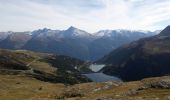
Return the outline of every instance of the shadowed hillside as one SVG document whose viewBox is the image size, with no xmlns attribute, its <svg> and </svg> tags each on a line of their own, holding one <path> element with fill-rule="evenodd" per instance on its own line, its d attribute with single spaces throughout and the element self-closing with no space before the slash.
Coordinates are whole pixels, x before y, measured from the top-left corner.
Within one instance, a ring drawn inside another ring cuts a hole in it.
<svg viewBox="0 0 170 100">
<path fill-rule="evenodd" d="M 102 71 L 107 74 L 114 75 L 119 77 L 126 81 L 137 80 L 147 77 L 152 77 L 157 76 L 168 75 L 170 72 L 170 64 L 169 60 L 170 56 L 170 30 L 169 32 L 170 26 L 168 26 L 158 35 L 152 37 L 140 39 L 140 40 L 132 42 L 132 43 L 125 45 L 113 51 L 109 54 L 97 62 L 102 63 L 104 63 L 109 64 L 106 67 L 101 70 Z"/>
</svg>

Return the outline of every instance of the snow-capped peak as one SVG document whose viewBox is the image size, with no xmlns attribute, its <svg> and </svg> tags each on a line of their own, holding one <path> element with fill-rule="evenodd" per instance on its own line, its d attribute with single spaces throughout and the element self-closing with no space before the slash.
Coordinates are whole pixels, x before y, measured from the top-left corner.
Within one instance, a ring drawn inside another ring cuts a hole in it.
<svg viewBox="0 0 170 100">
<path fill-rule="evenodd" d="M 122 29 L 118 29 L 116 30 L 102 30 L 94 34 L 96 36 L 101 37 L 105 36 L 103 37 L 112 37 L 123 36 L 127 36 L 127 37 L 131 35 L 135 35 L 133 36 L 138 35 L 144 34 L 147 35 L 151 35 L 155 32 L 148 31 L 138 30 L 128 30 Z"/>
<path fill-rule="evenodd" d="M 96 36 L 102 37 L 107 35 L 111 33 L 113 31 L 111 30 L 102 30 L 94 34 Z"/>
<path fill-rule="evenodd" d="M 92 35 L 87 32 L 79 29 L 72 26 L 70 27 L 66 30 L 62 32 L 62 36 L 63 35 L 66 37 L 86 37 Z"/>
<path fill-rule="evenodd" d="M 36 30 L 31 33 L 33 36 L 43 37 L 46 36 L 53 36 L 57 34 L 59 34 L 60 31 L 58 30 L 53 30 L 45 28 L 37 30 Z"/>
</svg>

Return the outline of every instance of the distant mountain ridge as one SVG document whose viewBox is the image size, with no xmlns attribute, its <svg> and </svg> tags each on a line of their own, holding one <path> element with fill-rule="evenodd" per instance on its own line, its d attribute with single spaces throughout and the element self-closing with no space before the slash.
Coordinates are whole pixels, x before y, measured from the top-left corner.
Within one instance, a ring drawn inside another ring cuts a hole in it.
<svg viewBox="0 0 170 100">
<path fill-rule="evenodd" d="M 97 32 L 93 34 L 87 32 L 76 28 L 72 26 L 65 30 L 54 30 L 48 29 L 46 28 L 37 30 L 30 32 L 0 32 L 0 48 L 11 49 L 23 49 L 41 52 L 59 54 L 69 56 L 83 60 L 94 61 L 102 57 L 118 47 L 122 45 L 138 39 L 141 38 L 151 36 L 158 33 L 154 32 L 146 31 L 140 31 L 120 30 L 104 30 Z"/>
</svg>

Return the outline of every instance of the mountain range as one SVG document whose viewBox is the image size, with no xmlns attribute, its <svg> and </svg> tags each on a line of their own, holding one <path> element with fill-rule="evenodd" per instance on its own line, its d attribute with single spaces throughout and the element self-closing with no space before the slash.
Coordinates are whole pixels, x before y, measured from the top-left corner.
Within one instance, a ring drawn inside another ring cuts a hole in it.
<svg viewBox="0 0 170 100">
<path fill-rule="evenodd" d="M 72 26 L 65 30 L 54 30 L 48 29 L 46 28 L 37 30 L 30 32 L 0 32 L 0 48 L 17 50 L 18 49 L 22 49 L 40 52 L 49 53 L 59 54 L 68 56 L 88 61 L 94 61 L 102 57 L 118 47 L 124 44 L 131 42 L 140 38 L 151 36 L 157 34 L 157 31 L 153 32 L 147 31 L 140 31 L 120 30 L 102 30 L 95 33 L 89 33 L 85 31 L 76 28 Z"/>
<path fill-rule="evenodd" d="M 101 71 L 106 74 L 117 76 L 126 81 L 139 80 L 143 78 L 150 77 L 154 77 L 158 76 L 169 75 L 170 71 L 170 64 L 169 60 L 170 56 L 170 26 L 167 26 L 164 30 L 160 32 L 160 34 L 151 37 L 143 38 L 138 40 L 122 46 L 113 51 L 109 54 L 102 58 L 103 59 L 98 60 L 98 63 L 103 63 L 108 65 L 101 70 Z"/>
</svg>

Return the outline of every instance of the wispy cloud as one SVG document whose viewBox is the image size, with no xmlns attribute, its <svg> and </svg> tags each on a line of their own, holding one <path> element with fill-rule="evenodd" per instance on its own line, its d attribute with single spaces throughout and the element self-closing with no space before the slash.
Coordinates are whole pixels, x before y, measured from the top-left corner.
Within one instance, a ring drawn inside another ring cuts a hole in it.
<svg viewBox="0 0 170 100">
<path fill-rule="evenodd" d="M 117 29 L 121 28 L 126 29 L 135 29 L 151 30 L 160 29 L 166 26 L 168 21 L 170 22 L 170 0 L 1 0 L 0 3 L 0 31 L 14 30 L 15 31 L 34 30 L 34 29 L 46 27 L 54 29 L 65 29 L 71 25 L 88 31 L 90 32 L 94 32 L 101 29 Z"/>
</svg>

